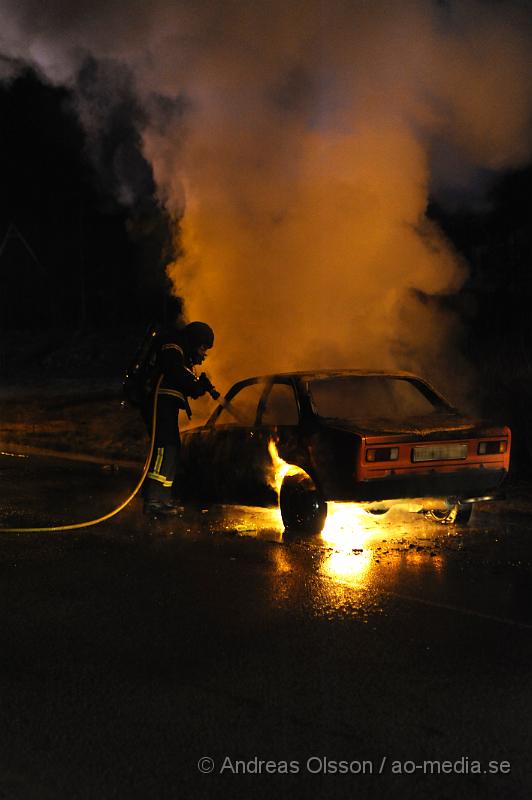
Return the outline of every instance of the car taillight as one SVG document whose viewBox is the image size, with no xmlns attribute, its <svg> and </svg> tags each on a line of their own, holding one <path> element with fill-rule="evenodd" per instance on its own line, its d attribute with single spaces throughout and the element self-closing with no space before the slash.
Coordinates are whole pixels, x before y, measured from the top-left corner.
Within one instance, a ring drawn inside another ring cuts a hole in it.
<svg viewBox="0 0 532 800">
<path fill-rule="evenodd" d="M 377 462 L 398 460 L 399 448 L 395 447 L 389 448 L 372 448 L 366 450 L 366 462 Z"/>
<path fill-rule="evenodd" d="M 501 454 L 506 452 L 507 443 L 506 440 L 500 440 L 498 441 L 488 441 L 480 442 L 478 446 L 478 454 L 483 455 L 488 455 Z"/>
</svg>

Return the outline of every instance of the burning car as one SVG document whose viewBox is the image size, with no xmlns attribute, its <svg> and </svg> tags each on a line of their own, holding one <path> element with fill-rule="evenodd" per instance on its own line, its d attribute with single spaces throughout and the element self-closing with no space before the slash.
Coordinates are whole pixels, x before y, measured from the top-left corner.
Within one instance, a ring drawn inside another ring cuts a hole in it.
<svg viewBox="0 0 532 800">
<path fill-rule="evenodd" d="M 475 501 L 492 499 L 509 470 L 511 435 L 510 428 L 464 417 L 424 380 L 409 373 L 354 370 L 285 373 L 251 378 L 235 383 L 205 425 L 184 432 L 182 450 L 187 479 L 187 496 L 206 502 L 270 506 L 279 504 L 286 529 L 321 530 L 327 514 L 327 501 L 357 502 L 373 513 L 383 513 L 395 504 L 406 502 L 439 523 L 468 522 Z"/>
</svg>

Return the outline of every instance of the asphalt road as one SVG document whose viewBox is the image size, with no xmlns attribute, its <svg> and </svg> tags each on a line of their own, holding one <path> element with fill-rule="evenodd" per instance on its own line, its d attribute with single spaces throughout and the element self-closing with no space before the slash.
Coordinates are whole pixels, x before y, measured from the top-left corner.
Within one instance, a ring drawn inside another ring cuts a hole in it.
<svg viewBox="0 0 532 800">
<path fill-rule="evenodd" d="M 532 792 L 531 741 L 532 683 L 532 517 L 525 502 L 501 502 L 476 509 L 469 527 L 447 528 L 396 510 L 381 518 L 339 509 L 322 535 L 310 539 L 286 538 L 276 512 L 219 508 L 188 510 L 180 520 L 147 521 L 136 498 L 120 516 L 98 527 L 62 534 L 3 534 L 0 546 L 0 798 L 98 798 L 349 798 L 529 798 Z M 103 469 L 102 465 L 1 455 L 2 524 L 54 524 L 91 518 L 109 510 L 135 482 L 132 472 Z M 519 487 L 525 500 L 530 486 Z"/>
</svg>

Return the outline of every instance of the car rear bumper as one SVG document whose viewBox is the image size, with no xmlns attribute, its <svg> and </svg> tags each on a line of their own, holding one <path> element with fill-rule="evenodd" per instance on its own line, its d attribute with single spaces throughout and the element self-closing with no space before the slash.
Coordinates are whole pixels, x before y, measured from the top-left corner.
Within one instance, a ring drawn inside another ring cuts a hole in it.
<svg viewBox="0 0 532 800">
<path fill-rule="evenodd" d="M 381 501 L 414 498 L 433 497 L 445 498 L 450 497 L 461 498 L 478 497 L 493 494 L 501 484 L 507 475 L 506 469 L 494 469 L 464 468 L 454 472 L 426 472 L 422 474 L 395 475 L 358 481 L 347 494 L 341 497 L 331 497 L 326 499 L 346 501 Z"/>
</svg>

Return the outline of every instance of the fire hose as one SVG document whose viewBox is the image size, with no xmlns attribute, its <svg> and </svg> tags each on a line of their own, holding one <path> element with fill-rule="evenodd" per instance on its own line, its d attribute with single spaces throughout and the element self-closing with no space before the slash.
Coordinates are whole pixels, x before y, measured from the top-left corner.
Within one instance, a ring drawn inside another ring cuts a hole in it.
<svg viewBox="0 0 532 800">
<path fill-rule="evenodd" d="M 161 376 L 156 386 L 154 394 L 151 433 L 149 450 L 146 458 L 140 478 L 131 493 L 127 496 L 125 500 L 108 513 L 97 518 L 77 523 L 73 523 L 65 525 L 38 527 L 16 527 L 0 528 L 0 533 L 37 533 L 70 531 L 97 525 L 117 515 L 129 504 L 139 491 L 147 474 L 154 450 L 157 413 L 157 400 L 159 392 L 159 388 L 162 380 Z M 217 399 L 219 395 L 211 385 L 212 390 L 208 389 L 213 399 Z M 221 404 L 224 408 L 229 405 L 221 400 Z"/>
</svg>

